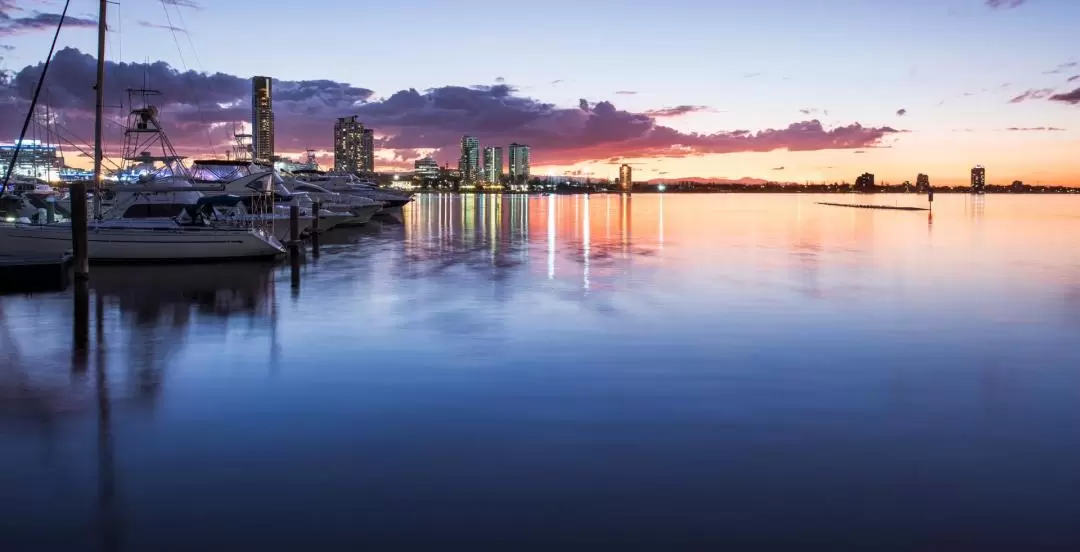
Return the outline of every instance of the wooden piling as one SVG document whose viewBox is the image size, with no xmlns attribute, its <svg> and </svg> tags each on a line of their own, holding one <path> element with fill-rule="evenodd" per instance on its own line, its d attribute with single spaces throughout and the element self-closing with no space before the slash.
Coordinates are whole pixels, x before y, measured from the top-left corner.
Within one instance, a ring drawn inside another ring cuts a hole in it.
<svg viewBox="0 0 1080 552">
<path fill-rule="evenodd" d="M 322 203 L 317 201 L 313 203 L 312 212 L 313 220 L 311 236 L 312 246 L 312 253 L 314 257 L 319 257 L 320 225 L 320 214 Z"/>
<path fill-rule="evenodd" d="M 289 221 L 290 227 L 290 244 L 289 242 L 290 253 L 295 257 L 299 251 L 299 241 L 300 237 L 299 222 L 299 206 L 294 204 L 290 206 L 290 217 Z"/>
<path fill-rule="evenodd" d="M 88 245 L 87 200 L 86 184 L 81 182 L 71 184 L 70 190 L 72 247 L 73 263 L 73 272 L 76 280 L 85 280 L 89 278 Z"/>
</svg>

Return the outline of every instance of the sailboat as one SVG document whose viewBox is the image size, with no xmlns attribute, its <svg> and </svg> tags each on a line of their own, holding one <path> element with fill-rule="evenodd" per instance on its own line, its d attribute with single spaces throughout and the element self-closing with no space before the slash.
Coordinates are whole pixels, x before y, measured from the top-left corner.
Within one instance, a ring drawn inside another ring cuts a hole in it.
<svg viewBox="0 0 1080 552">
<path fill-rule="evenodd" d="M 95 209 L 98 213 L 96 220 L 88 224 L 87 250 L 89 261 L 183 261 L 263 258 L 282 256 L 285 250 L 281 242 L 265 229 L 256 225 L 240 226 L 215 226 L 208 217 L 198 216 L 140 224 L 136 221 L 103 221 L 100 216 L 102 143 L 101 134 L 102 122 L 105 32 L 99 27 L 97 105 L 95 120 Z M 5 219 L 0 224 L 0 252 L 17 255 L 37 254 L 60 255 L 70 250 L 73 230 L 70 222 L 52 223 L 29 223 L 21 219 L 10 222 Z M 102 0 L 99 10 L 99 21 L 105 22 L 107 1 Z"/>
</svg>

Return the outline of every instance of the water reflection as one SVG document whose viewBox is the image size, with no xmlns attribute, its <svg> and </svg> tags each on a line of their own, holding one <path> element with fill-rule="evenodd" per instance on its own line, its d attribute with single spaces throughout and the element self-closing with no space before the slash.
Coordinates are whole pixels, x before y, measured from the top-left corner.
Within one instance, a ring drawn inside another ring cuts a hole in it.
<svg viewBox="0 0 1080 552">
<path fill-rule="evenodd" d="M 611 526 L 629 527 L 624 549 L 696 535 L 717 549 L 763 549 L 782 518 L 783 533 L 806 548 L 823 548 L 842 532 L 868 551 L 884 533 L 915 550 L 930 541 L 921 535 L 948 534 L 961 548 L 990 549 L 1002 542 L 1020 550 L 1031 535 L 1051 535 L 1068 545 L 1079 502 L 1073 482 L 1080 446 L 1062 436 L 1080 431 L 1080 351 L 1075 346 L 1080 278 L 1078 205 L 993 197 L 975 218 L 966 197 L 940 197 L 933 215 L 828 209 L 811 197 L 658 195 L 518 196 L 421 195 L 399 223 L 323 235 L 320 257 L 278 265 L 94 267 L 90 286 L 55 295 L 0 297 L 0 528 L 0 549 L 210 549 L 207 534 L 256 547 L 411 549 L 517 549 L 522 537 L 549 551 L 608 541 Z M 941 525 L 958 510 L 975 521 L 958 529 Z M 986 526 L 1008 528 L 987 540 Z"/>
</svg>

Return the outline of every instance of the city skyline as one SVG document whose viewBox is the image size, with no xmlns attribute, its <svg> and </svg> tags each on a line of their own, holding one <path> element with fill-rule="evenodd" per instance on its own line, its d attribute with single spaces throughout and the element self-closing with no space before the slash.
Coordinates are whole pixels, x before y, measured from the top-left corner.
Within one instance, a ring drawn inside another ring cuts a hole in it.
<svg viewBox="0 0 1080 552">
<path fill-rule="evenodd" d="M 1071 160 L 1080 146 L 1080 64 L 1067 45 L 1080 5 L 1060 0 L 997 2 L 958 0 L 868 6 L 853 0 L 835 0 L 814 10 L 790 0 L 765 0 L 750 6 L 686 1 L 646 9 L 647 14 L 606 16 L 609 21 L 638 25 L 655 17 L 655 27 L 626 48 L 590 40 L 585 61 L 565 54 L 578 48 L 547 41 L 496 49 L 483 68 L 441 63 L 446 53 L 372 34 L 370 48 L 391 47 L 428 56 L 423 73 L 381 58 L 354 65 L 336 63 L 317 49 L 280 50 L 287 45 L 262 45 L 256 54 L 239 51 L 220 32 L 231 14 L 254 12 L 254 24 L 272 22 L 274 9 L 252 10 L 249 0 L 214 6 L 186 1 L 167 2 L 171 26 L 159 6 L 129 6 L 112 15 L 106 86 L 111 105 L 119 103 L 123 88 L 143 83 L 163 91 L 162 119 L 180 153 L 192 156 L 223 155 L 237 125 L 251 119 L 251 75 L 272 76 L 276 154 L 298 157 L 308 148 L 317 150 L 320 163 L 330 166 L 334 120 L 355 114 L 372 127 L 373 161 L 379 170 L 410 170 L 418 159 L 431 155 L 442 165 L 458 159 L 461 135 L 476 136 L 481 144 L 530 143 L 534 174 L 590 173 L 599 178 L 614 178 L 622 164 L 634 166 L 635 180 L 698 178 L 722 180 L 755 179 L 782 182 L 848 182 L 867 171 L 883 182 L 913 181 L 923 172 L 940 185 L 967 185 L 973 165 L 988 167 L 988 184 L 1030 183 L 1080 185 L 1080 168 Z M 52 35 L 47 15 L 60 10 L 55 3 L 17 0 L 3 4 L 0 96 L 0 141 L 14 140 L 40 60 Z M 93 93 L 84 77 L 93 63 L 93 1 L 74 0 L 42 98 L 77 138 L 87 139 Z M 568 44 L 617 32 L 563 21 Z M 381 7 L 371 15 L 389 31 L 407 22 L 405 8 Z M 868 37 L 849 31 L 879 21 L 897 30 Z M 537 23 L 549 22 L 572 7 L 557 1 L 539 14 Z M 451 38 L 481 47 L 500 38 Z M 312 8 L 343 6 L 337 0 L 315 0 Z M 422 0 L 414 9 L 446 10 Z M 723 21 L 713 30 L 702 22 L 716 16 Z M 542 61 L 553 56 L 567 59 L 556 67 Z M 700 71 L 698 53 L 708 59 L 709 71 Z M 791 20 L 776 21 L 769 13 L 790 13 Z M 109 150 L 120 140 L 112 127 Z M 326 21 L 327 37 L 340 24 Z M 485 9 L 484 1 L 466 11 Z"/>
</svg>

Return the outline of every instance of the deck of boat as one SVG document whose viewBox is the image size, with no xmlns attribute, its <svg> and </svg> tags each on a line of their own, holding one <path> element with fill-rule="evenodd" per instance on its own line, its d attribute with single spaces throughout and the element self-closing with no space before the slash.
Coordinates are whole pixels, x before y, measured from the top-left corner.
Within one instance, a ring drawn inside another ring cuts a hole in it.
<svg viewBox="0 0 1080 552">
<path fill-rule="evenodd" d="M 56 291 L 65 289 L 70 284 L 72 259 L 72 255 L 67 253 L 60 256 L 28 256 L 24 255 L 16 256 L 0 254 L 0 294 L 7 293 L 19 293 L 43 291 Z"/>
</svg>

